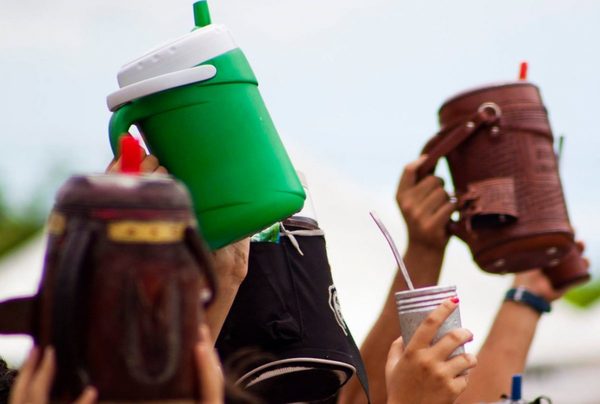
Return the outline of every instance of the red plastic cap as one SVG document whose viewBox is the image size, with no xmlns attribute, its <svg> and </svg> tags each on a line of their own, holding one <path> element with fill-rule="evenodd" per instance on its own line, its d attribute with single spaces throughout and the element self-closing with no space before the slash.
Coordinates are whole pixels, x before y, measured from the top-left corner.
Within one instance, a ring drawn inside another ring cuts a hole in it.
<svg viewBox="0 0 600 404">
<path fill-rule="evenodd" d="M 121 172 L 131 174 L 139 174 L 141 165 L 142 157 L 142 153 L 141 148 L 138 141 L 129 134 L 123 135 L 120 140 L 121 160 Z"/>
<path fill-rule="evenodd" d="M 528 67 L 528 63 L 526 61 L 522 61 L 520 65 L 519 78 L 519 80 L 527 80 Z"/>
</svg>

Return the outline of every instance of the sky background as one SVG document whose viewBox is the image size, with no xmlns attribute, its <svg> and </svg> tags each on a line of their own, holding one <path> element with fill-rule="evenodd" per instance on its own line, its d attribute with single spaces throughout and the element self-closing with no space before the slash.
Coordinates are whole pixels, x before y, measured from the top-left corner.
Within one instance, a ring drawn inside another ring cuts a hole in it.
<svg viewBox="0 0 600 404">
<path fill-rule="evenodd" d="M 365 336 L 387 290 L 395 266 L 388 249 L 365 212 L 375 205 L 402 245 L 405 235 L 394 201 L 395 188 L 403 166 L 417 157 L 424 143 L 438 130 L 436 111 L 445 99 L 459 91 L 486 83 L 516 79 L 521 60 L 530 62 L 529 79 L 540 86 L 555 134 L 567 136 L 561 163 L 562 178 L 573 225 L 586 244 L 595 269 L 600 261 L 600 182 L 598 178 L 600 142 L 598 126 L 600 3 L 596 0 L 409 1 L 387 0 L 254 0 L 211 0 L 213 21 L 227 25 L 258 76 L 261 91 L 275 123 L 298 168 L 307 173 L 319 217 L 326 230 L 340 298 L 349 323 L 359 342 Z M 102 172 L 111 158 L 107 130 L 110 115 L 104 97 L 117 88 L 116 75 L 120 67 L 159 44 L 189 32 L 193 25 L 192 0 L 2 0 L 0 15 L 0 190 L 18 207 L 43 194 L 48 208 L 56 187 L 72 173 Z M 442 283 L 468 279 L 478 287 L 461 291 L 464 320 L 479 336 L 486 330 L 509 279 L 476 273 L 465 245 L 453 240 L 449 248 Z M 562 320 L 543 322 L 539 335 L 555 338 L 537 341 L 531 356 L 533 363 L 552 358 L 590 358 L 590 346 L 600 359 L 600 351 L 594 339 L 600 331 L 600 316 L 590 317 L 559 305 L 556 316 Z M 38 241 L 36 256 L 17 263 L 3 275 L 13 283 L 0 286 L 2 296 L 34 292 L 44 244 Z M 576 334 L 584 340 L 557 352 L 555 337 L 584 324 L 589 331 Z M 366 273 L 343 274 L 357 266 Z M 20 267 L 35 272 L 25 276 Z M 356 216 L 361 224 L 352 227 Z"/>
<path fill-rule="evenodd" d="M 416 157 L 426 140 L 437 131 L 436 111 L 443 101 L 457 91 L 487 83 L 515 79 L 521 59 L 530 62 L 530 79 L 541 87 L 555 133 L 567 135 L 561 171 L 571 215 L 580 236 L 588 240 L 590 253 L 595 253 L 592 240 L 600 238 L 591 219 L 600 201 L 600 183 L 595 174 L 599 166 L 600 138 L 596 121 L 597 95 L 600 88 L 600 57 L 596 42 L 600 35 L 600 3 L 594 0 L 562 1 L 553 0 L 453 1 L 330 0 L 326 1 L 235 0 L 210 2 L 214 22 L 226 24 L 249 59 L 259 79 L 261 92 L 284 141 L 292 148 L 297 146 L 322 165 L 333 167 L 368 192 L 391 203 L 396 183 L 403 166 Z M 0 115 L 2 122 L 0 157 L 0 183 L 12 202 L 26 203 L 45 182 L 52 191 L 71 172 L 102 171 L 110 159 L 106 128 L 110 115 L 104 102 L 107 94 L 117 89 L 116 77 L 119 67 L 160 43 L 188 32 L 193 23 L 190 0 L 94 0 L 78 1 L 4 0 L 0 17 Z"/>
</svg>

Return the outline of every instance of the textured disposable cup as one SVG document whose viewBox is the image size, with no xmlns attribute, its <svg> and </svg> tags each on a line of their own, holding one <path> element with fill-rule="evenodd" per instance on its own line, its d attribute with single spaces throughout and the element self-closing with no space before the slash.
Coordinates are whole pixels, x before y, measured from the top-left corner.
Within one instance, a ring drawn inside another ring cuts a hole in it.
<svg viewBox="0 0 600 404">
<path fill-rule="evenodd" d="M 401 332 L 405 346 L 407 346 L 419 326 L 428 315 L 443 302 L 448 299 L 457 298 L 456 286 L 435 286 L 399 292 L 395 294 L 397 308 L 399 315 Z M 458 306 L 440 327 L 432 342 L 434 344 L 447 333 L 456 328 L 461 328 L 461 320 Z M 464 349 L 462 345 L 449 356 L 452 357 L 464 353 Z"/>
</svg>

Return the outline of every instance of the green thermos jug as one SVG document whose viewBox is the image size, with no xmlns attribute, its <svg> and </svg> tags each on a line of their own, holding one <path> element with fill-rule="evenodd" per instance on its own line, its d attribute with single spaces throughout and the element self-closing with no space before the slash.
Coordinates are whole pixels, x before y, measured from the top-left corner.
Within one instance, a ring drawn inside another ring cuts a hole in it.
<svg viewBox="0 0 600 404">
<path fill-rule="evenodd" d="M 114 154 L 118 156 L 119 139 L 133 125 L 137 126 L 149 150 L 171 174 L 183 182 L 189 188 L 200 230 L 211 248 L 216 249 L 254 233 L 299 211 L 303 206 L 305 193 L 258 90 L 257 80 L 246 58 L 225 26 L 212 24 L 206 1 L 199 1 L 194 4 L 196 28 L 191 32 L 123 66 L 118 75 L 119 90 L 107 96 L 108 107 L 113 113 L 109 126 L 110 143 Z"/>
</svg>

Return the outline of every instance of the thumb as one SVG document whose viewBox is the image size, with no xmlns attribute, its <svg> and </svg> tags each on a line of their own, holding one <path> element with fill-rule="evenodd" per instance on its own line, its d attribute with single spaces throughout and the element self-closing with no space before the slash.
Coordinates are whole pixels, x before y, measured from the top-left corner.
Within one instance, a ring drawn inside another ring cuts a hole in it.
<svg viewBox="0 0 600 404">
<path fill-rule="evenodd" d="M 403 354 L 405 349 L 402 336 L 394 341 L 390 347 L 388 354 L 387 359 L 385 370 L 386 375 L 390 374 L 396 366 Z"/>
<path fill-rule="evenodd" d="M 198 375 L 199 379 L 198 382 L 200 389 L 200 403 L 207 404 L 218 404 L 223 403 L 224 387 L 223 375 L 221 371 L 219 360 L 216 353 L 212 347 L 210 334 L 207 325 L 200 325 L 200 339 L 195 348 L 195 356 Z"/>
</svg>

